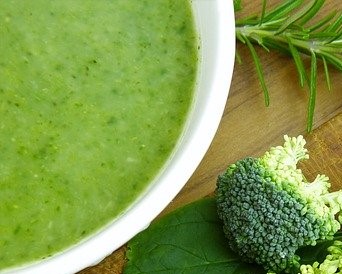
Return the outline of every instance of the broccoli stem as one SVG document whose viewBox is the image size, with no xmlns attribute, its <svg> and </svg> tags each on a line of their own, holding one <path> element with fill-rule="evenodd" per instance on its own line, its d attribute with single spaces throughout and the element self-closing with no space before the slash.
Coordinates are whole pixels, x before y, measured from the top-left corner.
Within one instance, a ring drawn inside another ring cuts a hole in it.
<svg viewBox="0 0 342 274">
<path fill-rule="evenodd" d="M 301 190 L 307 193 L 308 195 L 312 195 L 319 196 L 327 194 L 330 187 L 329 179 L 327 176 L 323 175 L 317 175 L 316 179 L 312 182 L 310 183 L 306 183 L 304 186 L 304 190 Z"/>
</svg>

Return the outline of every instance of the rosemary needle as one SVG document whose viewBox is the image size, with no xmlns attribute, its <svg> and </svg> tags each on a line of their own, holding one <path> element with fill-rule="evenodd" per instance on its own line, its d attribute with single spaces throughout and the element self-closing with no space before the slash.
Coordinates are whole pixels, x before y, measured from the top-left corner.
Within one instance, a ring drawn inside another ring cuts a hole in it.
<svg viewBox="0 0 342 274">
<path fill-rule="evenodd" d="M 317 59 L 323 60 L 324 72 L 328 90 L 332 88 L 328 69 L 329 65 L 334 67 L 342 72 L 342 11 L 334 11 L 318 21 L 314 20 L 326 1 L 324 0 L 286 0 L 271 10 L 267 10 L 267 0 L 262 0 L 262 11 L 260 15 L 250 16 L 236 21 L 236 38 L 241 42 L 247 46 L 250 51 L 255 64 L 257 73 L 265 98 L 265 104 L 269 105 L 269 95 L 263 74 L 260 60 L 252 44 L 256 44 L 262 47 L 266 50 L 273 49 L 289 54 L 293 58 L 298 74 L 299 82 L 302 87 L 307 83 L 309 94 L 309 99 L 307 113 L 307 131 L 311 131 L 313 127 L 314 116 L 317 88 Z M 309 76 L 302 60 L 305 55 L 311 58 L 310 69 Z M 234 7 L 236 12 L 242 9 L 241 4 L 241 0 L 234 0 Z"/>
</svg>

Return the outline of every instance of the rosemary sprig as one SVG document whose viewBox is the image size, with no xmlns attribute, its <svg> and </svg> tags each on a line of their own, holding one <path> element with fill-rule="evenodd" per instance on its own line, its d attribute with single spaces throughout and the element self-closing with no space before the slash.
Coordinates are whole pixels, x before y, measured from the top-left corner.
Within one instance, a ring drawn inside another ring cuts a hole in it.
<svg viewBox="0 0 342 274">
<path fill-rule="evenodd" d="M 317 59 L 322 60 L 327 86 L 330 91 L 331 85 L 329 74 L 328 65 L 334 66 L 338 70 L 342 71 L 342 11 L 334 11 L 317 22 L 313 22 L 326 0 L 286 0 L 271 10 L 267 10 L 267 0 L 262 0 L 262 10 L 259 16 L 250 16 L 236 21 L 236 39 L 247 45 L 251 53 L 257 72 L 265 98 L 265 104 L 269 105 L 269 93 L 265 81 L 260 60 L 254 48 L 253 44 L 257 44 L 266 50 L 275 49 L 292 56 L 298 73 L 300 86 L 307 84 L 309 91 L 309 98 L 307 114 L 307 131 L 311 131 L 313 127 L 314 114 L 317 89 Z M 303 58 L 306 56 L 311 59 L 309 76 L 304 65 Z M 235 11 L 241 10 L 241 0 L 234 0 Z"/>
</svg>

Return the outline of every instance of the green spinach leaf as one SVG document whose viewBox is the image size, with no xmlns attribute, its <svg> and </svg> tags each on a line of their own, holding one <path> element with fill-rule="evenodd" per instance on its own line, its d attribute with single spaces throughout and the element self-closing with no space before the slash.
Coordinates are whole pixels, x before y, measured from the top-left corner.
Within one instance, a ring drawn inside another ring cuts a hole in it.
<svg viewBox="0 0 342 274">
<path fill-rule="evenodd" d="M 328 247 L 332 245 L 335 240 L 337 240 L 342 241 L 342 231 L 338 231 L 334 236 L 333 240 L 329 240 L 321 241 L 316 244 L 316 246 L 308 246 L 300 248 L 296 253 L 296 254 L 300 256 L 301 260 L 300 261 L 301 264 L 312 264 L 316 261 L 320 263 L 322 263 L 325 259 L 328 254 L 328 250 L 327 252 Z"/>
<path fill-rule="evenodd" d="M 127 257 L 128 261 L 123 274 L 153 273 L 172 274 L 199 274 L 203 273 L 218 274 L 252 274 L 266 273 L 263 269 L 256 265 L 242 262 L 240 258 L 231 251 L 228 246 L 227 241 L 222 231 L 222 225 L 216 213 L 216 204 L 214 198 L 206 198 L 181 208 L 157 220 L 146 230 L 140 233 L 128 243 Z"/>
</svg>

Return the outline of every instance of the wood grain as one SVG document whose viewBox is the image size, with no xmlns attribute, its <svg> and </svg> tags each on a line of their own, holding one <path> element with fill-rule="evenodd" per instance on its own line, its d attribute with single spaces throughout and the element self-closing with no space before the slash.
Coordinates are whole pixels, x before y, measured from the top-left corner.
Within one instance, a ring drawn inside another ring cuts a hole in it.
<svg viewBox="0 0 342 274">
<path fill-rule="evenodd" d="M 341 113 L 327 122 L 312 134 L 306 136 L 308 152 L 309 150 L 310 159 L 306 161 L 300 166 L 307 179 L 311 181 L 315 179 L 318 172 L 328 176 L 332 185 L 332 189 L 342 189 L 342 115 Z"/>
<path fill-rule="evenodd" d="M 90 267 L 87 268 L 79 272 L 78 274 L 122 274 L 123 266 L 124 268 L 126 247 L 124 246 L 123 246 L 112 254 L 103 260 L 97 265 Z"/>
<path fill-rule="evenodd" d="M 306 119 L 308 96 L 308 89 L 299 87 L 296 69 L 290 57 L 273 52 L 268 53 L 261 49 L 257 49 L 261 60 L 270 94 L 271 105 L 266 108 L 253 62 L 248 51 L 245 46 L 238 44 L 237 49 L 244 63 L 235 65 L 229 96 L 219 128 L 213 141 L 203 160 L 185 186 L 177 196 L 162 213 L 162 215 L 180 206 L 212 193 L 215 188 L 217 175 L 222 172 L 230 163 L 247 156 L 256 156 L 260 155 L 271 146 L 282 144 L 284 134 L 295 136 L 302 134 L 306 136 L 311 157 L 303 166 L 305 172 L 310 179 L 318 172 L 328 175 L 331 179 L 335 188 L 342 185 L 342 113 L 342 72 L 333 69 L 329 70 L 333 87 L 332 91 L 328 91 L 324 80 L 322 64 L 319 62 L 318 92 L 314 122 L 314 128 L 322 126 L 311 134 L 306 135 Z M 105 259 L 102 263 L 82 271 L 81 274 L 120 274 L 121 261 L 117 261 L 118 256 L 122 256 L 122 249 Z M 243 2 L 244 9 L 243 13 L 237 13 L 237 17 L 254 13 L 261 10 L 261 1 L 247 0 Z M 323 16 L 333 9 L 342 10 L 342 0 L 328 0 L 319 16 Z M 270 6 L 280 3 L 280 0 L 269 1 Z"/>
</svg>

